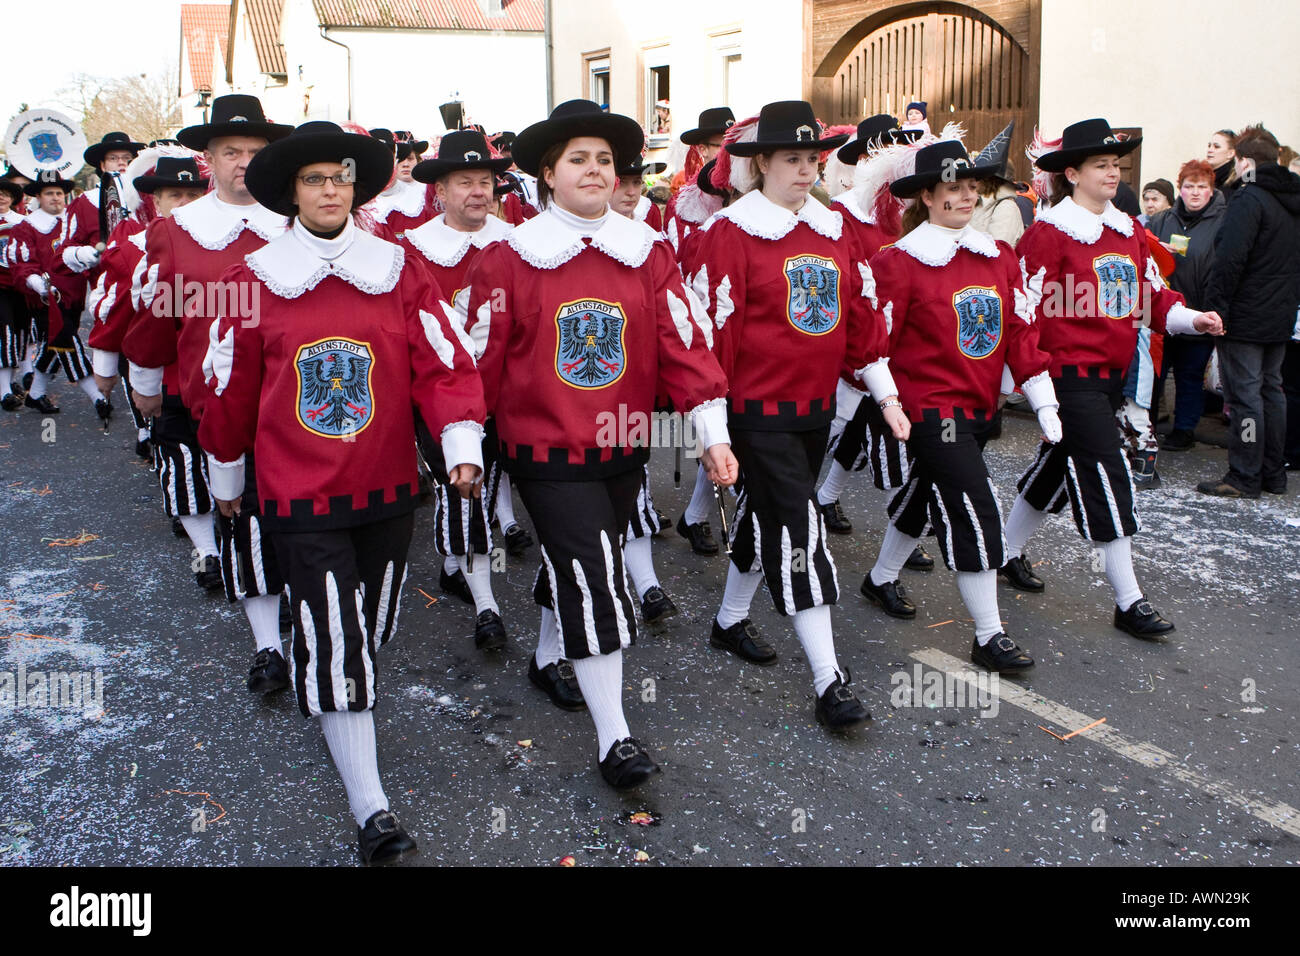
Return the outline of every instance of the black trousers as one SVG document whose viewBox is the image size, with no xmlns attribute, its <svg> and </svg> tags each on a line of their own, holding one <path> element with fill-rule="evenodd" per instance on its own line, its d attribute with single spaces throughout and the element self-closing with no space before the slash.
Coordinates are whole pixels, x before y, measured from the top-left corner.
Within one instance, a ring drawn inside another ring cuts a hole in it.
<svg viewBox="0 0 1300 956">
<path fill-rule="evenodd" d="M 1293 467 L 1300 467 L 1300 341 L 1288 342 L 1282 369 L 1283 385 L 1286 396 L 1286 434 L 1284 449 L 1286 462 Z"/>
<path fill-rule="evenodd" d="M 92 375 L 92 362 L 79 335 L 81 306 L 71 307 L 60 306 L 63 324 L 59 334 L 53 341 L 49 340 L 49 314 L 42 310 L 36 316 L 38 353 L 33 367 L 42 374 L 51 375 L 56 365 L 61 367 L 68 382 L 75 383 Z"/>
<path fill-rule="evenodd" d="M 292 658 L 297 702 L 304 716 L 318 716 L 323 712 L 364 711 L 375 707 L 377 670 L 376 649 L 389 641 L 396 631 L 401 589 L 406 579 L 408 552 L 414 524 L 414 512 L 373 523 L 328 532 L 277 532 L 272 537 L 279 566 L 284 569 L 293 622 Z"/>
<path fill-rule="evenodd" d="M 636 505 L 643 474 L 639 467 L 596 481 L 555 481 L 516 477 L 513 481 L 530 516 L 539 541 L 542 561 L 533 592 L 537 604 L 554 610 L 566 658 L 574 660 L 616 651 L 635 643 L 636 631 L 634 605 L 629 593 L 622 551 L 626 532 Z"/>
<path fill-rule="evenodd" d="M 1054 445 L 1043 441 L 1032 464 L 1022 476 L 1017 486 L 1029 505 L 1038 510 L 1059 513 L 1069 500 L 1080 536 L 1101 544 L 1142 530 L 1135 508 L 1135 493 L 1131 472 L 1113 414 L 1123 400 L 1118 378 L 1111 383 L 1088 383 L 1090 387 L 1066 387 L 1061 379 L 1054 379 L 1063 433 L 1062 441 Z"/>
<path fill-rule="evenodd" d="M 845 471 L 860 471 L 870 466 L 874 486 L 881 491 L 902 487 L 907 478 L 907 459 L 906 454 L 888 426 L 877 403 L 869 396 L 861 401 L 853 417 L 840 435 L 831 438 L 827 450 Z"/>
<path fill-rule="evenodd" d="M 279 594 L 283 591 L 285 582 L 277 560 L 277 550 L 268 543 L 270 537 L 264 530 L 261 520 L 254 459 L 251 452 L 246 455 L 246 485 L 241 501 L 241 512 L 233 517 L 218 516 L 218 527 L 222 573 L 227 598 L 231 603 L 247 598 Z"/>
<path fill-rule="evenodd" d="M 1230 431 L 1227 482 L 1244 491 L 1258 494 L 1263 484 L 1285 486 L 1284 450 L 1286 435 L 1287 400 L 1283 388 L 1283 361 L 1288 347 L 1286 343 L 1262 344 L 1221 339 L 1217 344 L 1225 403 L 1230 406 L 1232 419 Z"/>
<path fill-rule="evenodd" d="M 795 432 L 730 429 L 732 449 L 740 465 L 737 510 L 733 525 L 731 562 L 743 573 L 761 568 L 777 612 L 784 616 L 817 606 L 834 604 L 839 596 L 836 570 L 828 548 L 826 530 L 814 497 L 816 480 L 822 465 L 829 425 L 808 431 Z"/>
<path fill-rule="evenodd" d="M 998 422 L 958 418 L 947 425 L 936 418 L 914 422 L 907 445 L 910 471 L 906 484 L 896 493 L 887 509 L 891 520 L 900 532 L 911 537 L 923 537 L 933 529 L 947 567 L 956 571 L 973 572 L 998 569 L 1006 563 L 1004 525 L 996 490 L 989 476 L 982 454 L 985 445 L 993 436 Z"/>
</svg>

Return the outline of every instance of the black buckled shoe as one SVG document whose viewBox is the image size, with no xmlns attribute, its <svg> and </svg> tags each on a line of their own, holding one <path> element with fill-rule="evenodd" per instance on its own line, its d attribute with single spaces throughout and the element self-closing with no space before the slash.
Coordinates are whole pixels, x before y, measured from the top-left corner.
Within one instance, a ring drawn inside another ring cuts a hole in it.
<svg viewBox="0 0 1300 956">
<path fill-rule="evenodd" d="M 609 785 L 618 790 L 630 789 L 643 783 L 655 774 L 661 771 L 636 738 L 628 737 L 616 742 L 611 748 L 603 760 L 599 761 L 599 768 L 602 776 Z"/>
<path fill-rule="evenodd" d="M 514 557 L 519 557 L 523 555 L 528 547 L 532 545 L 534 541 L 530 534 L 516 523 L 512 523 L 504 532 L 504 545 L 508 554 Z"/>
<path fill-rule="evenodd" d="M 56 414 L 60 412 L 60 408 L 49 399 L 48 395 L 33 399 L 29 394 L 24 397 L 23 403 L 26 407 L 38 410 L 44 414 Z"/>
<path fill-rule="evenodd" d="M 687 524 L 683 513 L 676 526 L 678 534 L 688 539 L 692 549 L 695 553 L 703 555 L 716 555 L 720 549 L 712 534 L 710 526 L 707 521 L 694 524 Z"/>
<path fill-rule="evenodd" d="M 476 604 L 464 573 L 458 569 L 454 575 L 448 575 L 444 567 L 440 572 L 439 586 L 442 591 L 457 597 L 466 603 L 472 605 Z"/>
<path fill-rule="evenodd" d="M 678 609 L 674 603 L 659 586 L 653 586 L 646 591 L 641 600 L 642 619 L 648 624 L 656 624 L 679 613 Z"/>
<path fill-rule="evenodd" d="M 827 504 L 819 504 L 819 510 L 828 531 L 832 533 L 846 535 L 851 534 L 853 530 L 851 523 L 842 510 L 839 499 Z"/>
<path fill-rule="evenodd" d="M 207 591 L 213 591 L 224 588 L 219 558 L 213 554 L 203 557 L 202 569 L 195 573 L 196 583 Z"/>
<path fill-rule="evenodd" d="M 993 636 L 986 645 L 980 645 L 977 639 L 973 640 L 971 655 L 972 662 L 991 671 L 1002 673 L 1014 673 L 1026 670 L 1034 666 L 1034 660 L 1004 633 L 1000 633 Z"/>
<path fill-rule="evenodd" d="M 1012 587 L 1027 592 L 1042 592 L 1045 588 L 1045 582 L 1035 575 L 1026 556 L 1023 554 L 1017 557 L 1012 557 L 998 571 L 998 575 L 1007 580 Z"/>
<path fill-rule="evenodd" d="M 256 653 L 247 683 L 248 690 L 255 693 L 267 694 L 285 689 L 289 686 L 289 673 L 285 659 L 278 650 L 264 648 Z"/>
<path fill-rule="evenodd" d="M 184 526 L 177 516 L 171 519 L 171 530 L 174 536 L 184 539 L 188 537 L 187 533 L 184 528 Z"/>
<path fill-rule="evenodd" d="M 815 713 L 816 719 L 830 730 L 841 731 L 857 727 L 870 726 L 873 721 L 871 715 L 857 697 L 847 686 L 851 681 L 851 675 L 846 667 L 842 677 L 838 677 L 823 693 L 816 702 Z"/>
<path fill-rule="evenodd" d="M 22 398 L 11 392 L 0 397 L 0 408 L 7 412 L 16 412 L 23 406 L 23 402 Z"/>
<path fill-rule="evenodd" d="M 483 651 L 499 651 L 505 646 L 507 639 L 507 633 L 499 614 L 489 609 L 479 614 L 476 621 L 474 639 L 476 648 Z"/>
<path fill-rule="evenodd" d="M 111 421 L 113 410 L 111 402 L 106 399 L 95 399 L 95 410 L 99 420 L 106 425 Z"/>
<path fill-rule="evenodd" d="M 660 536 L 663 530 L 672 526 L 671 518 L 656 507 L 654 509 L 659 529 L 652 533 L 653 538 Z"/>
<path fill-rule="evenodd" d="M 905 562 L 904 567 L 910 570 L 919 571 L 933 571 L 935 567 L 935 563 L 934 558 L 927 553 L 922 546 L 918 544 L 913 550 Z"/>
<path fill-rule="evenodd" d="M 148 438 L 136 440 L 135 448 L 135 452 L 137 456 L 146 461 L 151 461 L 153 456 L 152 447 Z"/>
<path fill-rule="evenodd" d="M 383 810 L 375 813 L 367 821 L 364 827 L 358 827 L 358 844 L 359 854 L 364 865 L 369 866 L 383 865 L 395 862 L 418 852 L 417 843 L 406 833 L 391 810 Z"/>
<path fill-rule="evenodd" d="M 713 646 L 727 650 L 747 661 L 762 666 L 773 665 L 777 660 L 777 654 L 774 648 L 762 638 L 752 620 L 746 618 L 727 628 L 722 628 L 715 617 L 712 628 L 710 642 Z"/>
<path fill-rule="evenodd" d="M 859 592 L 872 603 L 882 608 L 888 616 L 907 620 L 914 619 L 916 615 L 916 608 L 906 597 L 906 591 L 899 581 L 889 582 L 882 585 L 876 585 L 872 582 L 870 572 L 865 576 Z"/>
<path fill-rule="evenodd" d="M 577 711 L 586 709 L 586 704 L 575 676 L 571 662 L 564 660 L 549 664 L 543 668 L 538 668 L 535 655 L 531 655 L 529 664 L 528 677 L 529 681 L 546 693 L 557 707 L 567 711 Z"/>
<path fill-rule="evenodd" d="M 1114 626 L 1138 638 L 1157 641 L 1167 641 L 1166 635 L 1175 630 L 1174 624 L 1161 616 L 1146 598 L 1140 598 L 1127 610 L 1121 610 L 1117 605 L 1114 614 Z"/>
</svg>

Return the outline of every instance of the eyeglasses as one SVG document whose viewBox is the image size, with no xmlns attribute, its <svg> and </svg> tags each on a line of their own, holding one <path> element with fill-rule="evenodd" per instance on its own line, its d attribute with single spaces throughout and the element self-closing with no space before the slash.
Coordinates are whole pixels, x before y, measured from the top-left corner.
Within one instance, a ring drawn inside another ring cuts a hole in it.
<svg viewBox="0 0 1300 956">
<path fill-rule="evenodd" d="M 317 173 L 295 177 L 303 184 L 310 187 L 322 187 L 327 180 L 337 186 L 352 185 L 355 181 L 355 176 L 351 173 L 345 171 L 340 173 L 329 176 Z"/>
</svg>

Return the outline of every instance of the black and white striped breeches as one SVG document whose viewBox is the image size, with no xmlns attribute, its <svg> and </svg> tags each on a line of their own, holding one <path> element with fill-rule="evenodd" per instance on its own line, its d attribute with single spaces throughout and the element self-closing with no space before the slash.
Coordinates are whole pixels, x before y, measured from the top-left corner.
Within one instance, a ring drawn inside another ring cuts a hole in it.
<svg viewBox="0 0 1300 956">
<path fill-rule="evenodd" d="M 642 479 L 634 511 L 625 536 L 628 540 L 652 536 L 662 530 L 650 489 L 650 471 L 648 461 L 643 467 Z"/>
<path fill-rule="evenodd" d="M 997 492 L 991 481 L 981 452 L 992 431 L 991 423 L 959 417 L 947 424 L 929 416 L 912 424 L 907 450 L 910 460 L 910 474 L 904 486 L 895 493 L 887 509 L 892 523 L 905 535 L 918 538 L 934 532 L 947 568 L 964 572 L 994 570 L 1006 564 L 1004 526 Z"/>
<path fill-rule="evenodd" d="M 815 606 L 835 604 L 839 596 L 836 570 L 829 551 L 825 526 L 814 498 L 815 482 L 822 463 L 829 425 L 809 431 L 793 432 L 731 429 L 732 449 L 740 465 L 737 508 L 731 531 L 732 548 L 731 561 L 743 573 L 762 569 L 777 612 L 786 616 Z"/>
<path fill-rule="evenodd" d="M 92 374 L 92 364 L 91 359 L 79 335 L 80 307 L 63 310 L 63 326 L 58 336 L 51 342 L 48 338 L 48 316 L 38 316 L 36 324 L 38 332 L 37 342 L 38 354 L 33 367 L 43 374 L 51 374 L 55 365 L 59 365 L 70 383 L 78 382 Z"/>
<path fill-rule="evenodd" d="M 449 482 L 448 473 L 440 442 L 435 439 L 417 412 L 416 421 L 416 439 L 417 449 L 432 477 L 435 509 L 434 522 L 435 529 L 434 544 L 436 552 L 442 556 L 466 554 L 468 541 L 475 554 L 487 554 L 491 551 L 492 541 L 482 496 L 464 499 Z M 487 494 L 486 481 L 481 489 Z"/>
<path fill-rule="evenodd" d="M 322 712 L 365 711 L 375 707 L 377 671 L 376 651 L 396 633 L 401 591 L 407 575 L 407 557 L 414 521 L 413 511 L 383 521 L 327 532 L 279 532 L 270 537 L 279 564 L 284 570 L 293 624 L 292 650 L 293 680 L 299 707 L 304 716 L 319 716 Z"/>
<path fill-rule="evenodd" d="M 164 400 L 163 410 L 155 421 L 152 435 L 156 450 L 156 460 L 165 513 L 170 517 L 207 514 L 212 512 L 214 505 L 209 489 L 207 461 L 198 444 L 195 430 L 188 411 L 183 406 Z"/>
<path fill-rule="evenodd" d="M 239 514 L 229 518 L 218 514 L 218 525 L 221 569 L 227 598 L 232 603 L 245 598 L 279 594 L 284 590 L 284 581 L 276 557 L 276 552 L 263 528 L 256 485 L 253 454 L 246 455 L 246 483 Z"/>
<path fill-rule="evenodd" d="M 636 504 L 642 477 L 640 469 L 631 469 L 598 481 L 553 481 L 514 477 L 514 483 L 530 516 L 539 541 L 542 563 L 533 591 L 537 604 L 554 609 L 566 658 L 572 660 L 610 653 L 635 643 L 636 631 L 635 613 L 623 561 L 624 535 Z"/>
<path fill-rule="evenodd" d="M 854 416 L 839 435 L 831 435 L 826 452 L 848 472 L 858 472 L 870 466 L 874 486 L 881 491 L 901 488 L 907 479 L 908 463 L 906 453 L 892 433 L 875 401 L 868 397 L 861 401 Z"/>
<path fill-rule="evenodd" d="M 1069 500 L 1078 532 L 1086 540 L 1101 543 L 1136 534 L 1142 528 L 1135 509 L 1135 493 L 1130 466 L 1124 452 L 1114 413 L 1123 400 L 1117 379 L 1112 388 L 1097 387 L 1085 388 L 1061 387 L 1061 380 L 1056 380 L 1063 439 L 1057 444 L 1041 443 L 1034 461 L 1018 482 L 1018 488 L 1030 507 L 1058 514 Z"/>
<path fill-rule="evenodd" d="M 26 352 L 30 341 L 31 317 L 24 298 L 22 294 L 12 289 L 0 289 L 0 368 L 17 368 L 26 357 Z"/>
</svg>

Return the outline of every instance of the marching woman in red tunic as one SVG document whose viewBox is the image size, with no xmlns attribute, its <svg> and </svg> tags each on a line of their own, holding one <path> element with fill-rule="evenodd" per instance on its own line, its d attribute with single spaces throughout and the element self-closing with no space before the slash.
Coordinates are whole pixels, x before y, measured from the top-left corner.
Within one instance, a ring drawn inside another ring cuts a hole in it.
<svg viewBox="0 0 1300 956">
<path fill-rule="evenodd" d="M 864 275 L 864 293 L 889 329 L 888 354 L 864 369 L 861 378 L 879 398 L 897 382 L 898 400 L 912 424 L 907 446 L 910 473 L 889 504 L 889 523 L 877 562 L 861 584 L 861 593 L 892 616 L 910 620 L 917 613 L 898 583 L 898 573 L 924 533 L 932 526 L 946 565 L 956 571 L 958 588 L 976 624 L 970 659 L 991 670 L 1013 672 L 1033 666 L 1033 661 L 1002 631 L 997 599 L 997 571 L 1006 561 L 1000 505 L 981 453 L 992 432 L 1005 362 L 1036 411 L 1048 443 L 1061 439 L 1057 404 L 1047 372 L 1049 357 L 1038 348 L 1033 315 L 1013 249 L 968 226 L 979 199 L 975 180 L 993 175 L 997 167 L 972 165 L 960 141 L 946 140 L 923 147 L 916 155 L 916 173 L 896 180 L 890 187 L 896 197 L 914 199 L 903 218 L 901 239 L 873 256 Z"/>
<path fill-rule="evenodd" d="M 440 439 L 451 484 L 467 497 L 481 476 L 482 389 L 453 313 L 422 267 L 408 268 L 403 248 L 357 228 L 352 214 L 387 183 L 394 163 L 386 146 L 370 137 L 345 133 L 332 122 L 310 122 L 255 155 L 244 176 L 248 190 L 264 207 L 294 218 L 288 231 L 225 270 L 223 282 L 259 286 L 257 322 L 226 314 L 211 324 L 203 371 L 208 394 L 198 436 L 210 459 L 212 490 L 224 515 L 240 510 L 245 454 L 255 448 L 261 516 L 277 554 L 293 617 L 293 685 L 303 715 L 318 718 L 357 822 L 360 854 L 366 864 L 388 862 L 417 848 L 393 815 L 379 779 L 374 722 L 378 649 L 394 636 L 418 496 L 412 407 Z"/>
<path fill-rule="evenodd" d="M 8 412 L 18 411 L 23 405 L 19 392 L 21 388 L 22 365 L 27 356 L 31 319 L 26 297 L 20 287 L 16 288 L 7 253 L 11 240 L 10 231 L 25 219 L 19 211 L 26 201 L 22 185 L 7 178 L 0 178 L 0 408 Z"/>
<path fill-rule="evenodd" d="M 1186 307 L 1182 296 L 1169 289 L 1150 254 L 1142 226 L 1112 205 L 1120 179 L 1120 157 L 1135 149 L 1141 138 L 1120 141 L 1103 118 L 1067 126 L 1059 149 L 1037 157 L 1038 167 L 1052 176 L 1053 205 L 1042 211 L 1017 244 L 1027 292 L 1040 317 L 1040 345 L 1052 356 L 1051 375 L 1060 402 L 1065 438 L 1059 445 L 1044 444 L 1019 483 L 1019 492 L 1005 529 L 1010 559 L 1004 573 L 1015 587 L 1040 592 L 1045 584 L 1033 574 L 1021 551 L 1049 513 L 1059 513 L 1069 501 L 1079 534 L 1097 548 L 1115 597 L 1114 626 L 1139 638 L 1160 639 L 1175 628 L 1142 595 L 1133 570 L 1131 538 L 1141 527 L 1135 510 L 1133 478 L 1114 419 L 1140 327 L 1149 322 L 1152 332 L 1222 334 L 1222 321 L 1216 313 L 1200 313 Z"/>
<path fill-rule="evenodd" d="M 852 245 L 844 240 L 842 217 L 808 195 L 817 178 L 820 153 L 843 143 L 847 136 L 824 137 L 808 102 L 786 100 L 764 106 L 756 123 L 736 125 L 723 148 L 731 166 L 726 178 L 740 196 L 703 226 L 692 285 L 709 296 L 706 304 L 717 329 L 716 353 L 729 381 L 729 426 L 741 473 L 725 595 L 712 628 L 711 643 L 756 664 L 774 664 L 777 652 L 761 638 L 748 613 L 754 594 L 765 577 L 778 614 L 790 616 L 813 673 L 818 721 L 837 731 L 869 722 L 871 717 L 847 685 L 851 675 L 836 660 L 829 607 L 839 598 L 836 571 L 813 495 L 837 401 L 838 385 L 883 349 L 883 331 L 860 296 L 849 296 Z M 862 391 L 848 387 L 844 402 L 861 401 Z"/>
<path fill-rule="evenodd" d="M 706 315 L 683 283 L 669 246 L 647 225 L 609 211 L 617 171 L 640 156 L 644 136 L 638 123 L 583 99 L 557 105 L 549 118 L 519 133 L 512 154 L 521 170 L 537 177 L 543 211 L 482 251 L 469 272 L 468 334 L 485 345 L 479 367 L 489 413 L 494 417 L 500 457 L 533 520 L 542 560 L 533 595 L 543 609 L 538 651 L 530 663 L 529 676 L 558 706 L 576 710 L 583 698 L 597 728 L 599 770 L 610 785 L 621 790 L 644 782 L 659 769 L 628 727 L 622 711 L 622 650 L 636 638 L 635 606 L 627 590 L 622 544 L 637 501 L 647 449 L 631 423 L 650 420 L 660 390 L 693 419 L 713 481 L 729 486 L 736 478 L 723 407 L 727 384 L 710 350 L 712 332 Z M 582 694 L 578 697 L 559 664 L 567 657 Z"/>
</svg>

